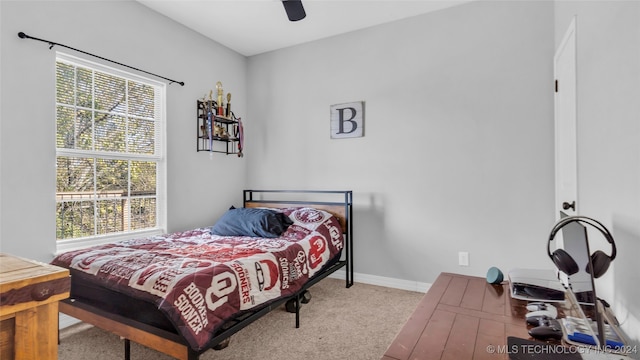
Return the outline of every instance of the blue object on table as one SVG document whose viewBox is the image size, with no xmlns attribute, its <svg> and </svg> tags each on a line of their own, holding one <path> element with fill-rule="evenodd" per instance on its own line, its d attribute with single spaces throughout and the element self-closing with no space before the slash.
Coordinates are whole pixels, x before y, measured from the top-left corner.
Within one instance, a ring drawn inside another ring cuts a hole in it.
<svg viewBox="0 0 640 360">
<path fill-rule="evenodd" d="M 586 344 L 591 345 L 596 345 L 596 343 L 592 336 L 588 334 L 577 332 L 572 333 L 574 334 L 568 334 L 567 337 L 569 340 Z M 607 339 L 606 342 L 606 347 L 621 348 L 625 345 L 621 342 Z"/>
<path fill-rule="evenodd" d="M 492 267 L 488 270 L 486 278 L 488 283 L 493 284 L 499 284 L 503 281 L 504 277 L 502 272 L 496 267 Z"/>
</svg>

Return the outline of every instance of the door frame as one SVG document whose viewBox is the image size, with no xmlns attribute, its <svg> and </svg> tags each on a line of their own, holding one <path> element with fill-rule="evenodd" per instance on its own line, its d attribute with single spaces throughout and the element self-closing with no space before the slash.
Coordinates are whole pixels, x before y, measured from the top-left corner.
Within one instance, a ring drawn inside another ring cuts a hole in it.
<svg viewBox="0 0 640 360">
<path fill-rule="evenodd" d="M 570 215 L 575 215 L 579 214 L 577 164 L 577 119 L 578 115 L 577 102 L 577 38 L 576 15 L 571 21 L 554 55 L 554 76 L 556 87 L 554 91 L 554 138 L 555 152 L 554 156 L 555 162 L 555 217 L 559 219 L 561 210 Z M 561 120 L 562 114 L 560 104 L 560 92 L 564 89 L 573 89 L 573 94 L 570 94 L 570 103 L 566 104 L 567 98 L 566 93 L 563 94 L 565 103 L 563 106 L 569 106 L 572 110 L 568 119 Z M 571 56 L 570 65 L 572 65 L 566 73 L 560 75 L 558 63 L 561 56 Z M 570 190 L 572 199 L 567 199 L 562 192 L 567 182 L 571 182 L 572 189 Z M 562 203 L 575 201 L 575 211 L 563 210 Z M 573 84 L 558 82 L 560 76 L 564 80 L 568 77 Z M 565 54 L 566 49 L 573 49 L 573 53 Z"/>
</svg>

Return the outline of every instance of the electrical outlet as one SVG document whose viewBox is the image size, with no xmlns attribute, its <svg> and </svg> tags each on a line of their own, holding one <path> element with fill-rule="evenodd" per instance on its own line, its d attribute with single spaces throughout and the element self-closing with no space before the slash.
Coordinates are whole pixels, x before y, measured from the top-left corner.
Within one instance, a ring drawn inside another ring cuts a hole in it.
<svg viewBox="0 0 640 360">
<path fill-rule="evenodd" d="M 462 266 L 469 266 L 469 253 L 467 252 L 459 252 L 459 265 Z"/>
</svg>

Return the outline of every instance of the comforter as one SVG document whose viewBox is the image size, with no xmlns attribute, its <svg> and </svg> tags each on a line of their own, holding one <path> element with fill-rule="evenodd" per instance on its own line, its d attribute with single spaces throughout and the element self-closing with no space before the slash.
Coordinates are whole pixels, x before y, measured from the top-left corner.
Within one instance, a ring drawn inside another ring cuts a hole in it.
<svg viewBox="0 0 640 360">
<path fill-rule="evenodd" d="M 210 228 L 201 228 L 159 236 L 117 242 L 60 254 L 53 260 L 52 264 L 76 270 L 92 276 L 98 284 L 129 296 L 154 303 L 169 319 L 194 350 L 202 350 L 226 320 L 277 299 L 291 295 L 302 288 L 306 281 L 322 269 L 324 265 L 339 256 L 344 245 L 343 235 L 337 218 L 325 211 L 311 208 L 288 208 L 278 210 L 289 216 L 293 222 L 281 236 L 276 238 L 260 238 L 244 236 L 220 236 L 212 234 Z"/>
</svg>

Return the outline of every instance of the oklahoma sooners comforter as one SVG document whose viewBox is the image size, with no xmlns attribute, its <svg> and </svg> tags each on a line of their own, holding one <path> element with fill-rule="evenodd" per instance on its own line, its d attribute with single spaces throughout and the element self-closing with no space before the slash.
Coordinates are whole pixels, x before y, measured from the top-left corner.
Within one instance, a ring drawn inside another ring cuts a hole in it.
<svg viewBox="0 0 640 360">
<path fill-rule="evenodd" d="M 344 244 L 342 232 L 337 218 L 322 210 L 307 208 L 280 209 L 294 222 L 279 238 L 225 237 L 211 234 L 210 228 L 202 228 L 147 238 L 123 241 L 65 253 L 56 257 L 52 264 L 77 270 L 92 275 L 99 284 L 132 297 L 154 303 L 170 320 L 194 350 L 202 350 L 216 331 L 227 319 L 242 312 L 294 293 L 311 277 L 333 258 L 339 256 Z"/>
</svg>

